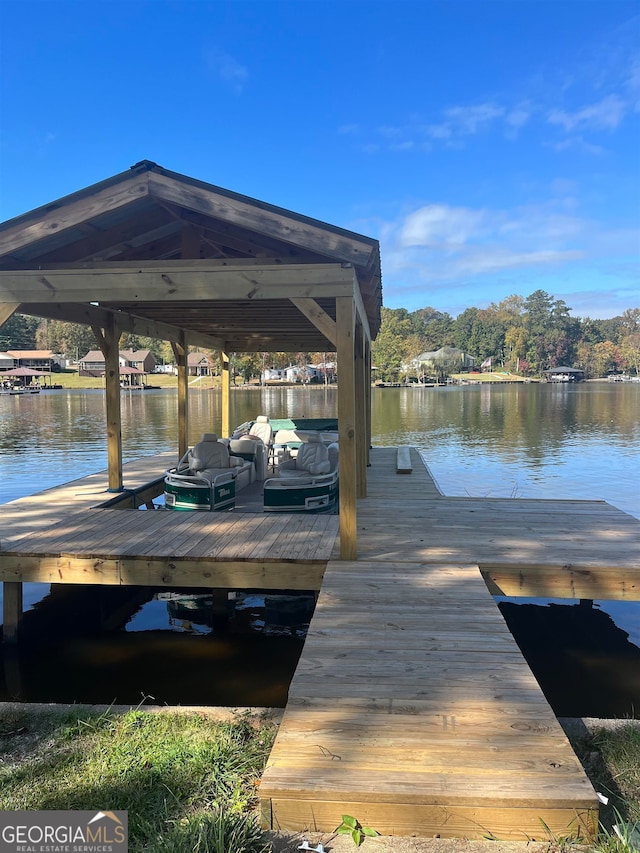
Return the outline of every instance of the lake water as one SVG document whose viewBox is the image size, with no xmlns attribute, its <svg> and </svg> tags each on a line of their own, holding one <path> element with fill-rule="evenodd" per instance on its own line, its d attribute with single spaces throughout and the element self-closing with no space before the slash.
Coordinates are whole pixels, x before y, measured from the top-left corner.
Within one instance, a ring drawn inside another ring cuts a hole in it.
<svg viewBox="0 0 640 853">
<path fill-rule="evenodd" d="M 209 602 L 200 595 L 171 597 L 154 590 L 49 590 L 43 585 L 28 584 L 25 590 L 26 621 L 40 637 L 48 624 L 48 651 L 25 642 L 19 664 L 7 663 L 7 684 L 0 688 L 0 698 L 18 690 L 33 701 L 135 701 L 144 694 L 169 703 L 283 704 L 310 614 L 298 599 L 240 596 L 230 604 L 231 617 L 225 637 L 212 630 Z M 420 450 L 445 495 L 603 499 L 640 519 L 640 383 L 583 383 L 560 385 L 509 385 L 372 389 L 373 445 L 413 444 Z M 503 601 L 501 608 L 542 685 L 559 716 L 615 715 L 640 706 L 640 636 L 640 603 L 595 602 L 590 616 L 578 602 L 527 602 Z M 0 397 L 0 504 L 107 467 L 104 392 L 51 391 L 28 397 Z M 149 391 L 122 394 L 123 452 L 126 461 L 177 447 L 177 392 Z M 231 398 L 231 423 L 240 423 L 257 415 L 324 417 L 338 414 L 335 388 L 234 389 Z M 191 442 L 203 432 L 220 431 L 220 392 L 195 390 L 190 393 Z M 601 699 L 617 694 L 618 688 L 595 680 L 596 673 L 610 671 L 612 657 L 620 662 L 624 697 L 612 707 Z M 576 652 L 583 620 L 587 639 L 594 636 L 589 620 L 604 619 L 597 633 L 607 636 L 598 647 Z M 529 635 L 556 638 L 547 650 L 539 641 L 531 652 L 516 623 L 526 623 Z M 551 620 L 564 613 L 558 622 L 571 627 L 562 653 Z M 550 699 L 559 685 L 573 685 L 567 699 Z M 230 671 L 245 673 L 256 689 L 246 691 L 247 678 L 229 678 Z M 69 613 L 64 630 L 60 632 L 60 618 L 50 614 Z M 268 661 L 281 661 L 282 667 L 269 673 Z M 60 671 L 80 673 L 76 679 L 60 678 Z M 174 674 L 170 687 L 165 683 L 168 666 Z M 122 686 L 113 682 L 113 668 L 118 671 Z"/>
</svg>

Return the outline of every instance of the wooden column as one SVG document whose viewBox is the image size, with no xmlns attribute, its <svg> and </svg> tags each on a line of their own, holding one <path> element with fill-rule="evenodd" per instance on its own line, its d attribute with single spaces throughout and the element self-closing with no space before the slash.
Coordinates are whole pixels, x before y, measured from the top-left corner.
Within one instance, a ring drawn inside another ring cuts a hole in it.
<svg viewBox="0 0 640 853">
<path fill-rule="evenodd" d="M 122 459 L 121 412 L 121 397 L 119 363 L 119 347 L 120 331 L 117 329 L 113 317 L 108 317 L 103 328 L 91 327 L 105 359 L 105 384 L 107 431 L 108 477 L 108 490 L 114 492 L 123 491 Z"/>
<path fill-rule="evenodd" d="M 358 499 L 366 497 L 367 432 L 365 371 L 364 352 L 364 337 L 362 325 L 356 316 L 354 352 L 355 390 L 356 466 L 356 491 Z"/>
<path fill-rule="evenodd" d="M 3 643 L 10 644 L 15 644 L 18 639 L 18 633 L 23 611 L 23 586 L 22 582 L 5 582 L 3 584 Z"/>
<path fill-rule="evenodd" d="M 227 352 L 221 351 L 221 379 L 222 383 L 221 392 L 221 437 L 229 437 L 231 434 L 230 409 L 230 358 Z"/>
<path fill-rule="evenodd" d="M 336 301 L 338 384 L 338 400 L 339 452 L 340 556 L 342 560 L 355 560 L 357 556 L 356 455 L 355 369 L 354 358 L 354 305 L 351 297 L 338 297 Z"/>
<path fill-rule="evenodd" d="M 371 464 L 372 423 L 371 387 L 372 389 L 372 374 L 371 367 L 372 363 L 371 348 L 371 341 L 367 338 L 365 342 L 365 409 L 367 422 L 366 437 L 366 463 L 368 468 Z"/>
<path fill-rule="evenodd" d="M 171 343 L 178 370 L 178 456 L 180 460 L 187 452 L 189 445 L 189 419 L 188 396 L 188 346 L 185 332 L 181 332 L 180 341 Z"/>
</svg>

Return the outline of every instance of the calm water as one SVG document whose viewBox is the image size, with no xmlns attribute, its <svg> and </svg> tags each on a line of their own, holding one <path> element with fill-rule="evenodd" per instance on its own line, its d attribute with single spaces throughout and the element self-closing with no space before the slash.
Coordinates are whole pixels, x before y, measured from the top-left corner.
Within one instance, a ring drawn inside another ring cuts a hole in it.
<svg viewBox="0 0 640 853">
<path fill-rule="evenodd" d="M 7 685 L 0 696 L 18 692 L 39 701 L 138 701 L 144 693 L 167 703 L 283 704 L 310 613 L 285 597 L 241 596 L 229 603 L 230 618 L 223 633 L 213 627 L 208 599 L 184 594 L 174 599 L 154 590 L 52 590 L 42 585 L 25 585 L 25 630 L 50 637 L 46 651 L 25 642 L 19 662 L 6 660 Z M 583 383 L 575 385 L 476 386 L 423 389 L 373 389 L 373 445 L 413 444 L 420 449 L 444 493 L 453 495 L 603 499 L 640 519 L 640 384 Z M 610 672 L 613 658 L 621 665 L 620 678 L 630 695 L 621 702 L 640 708 L 640 603 L 596 602 L 589 615 L 577 602 L 501 603 L 504 615 L 559 716 L 615 715 L 621 704 L 606 708 L 597 696 L 616 694 L 618 687 L 594 681 L 594 674 Z M 0 503 L 106 468 L 104 393 L 52 391 L 28 398 L 0 397 Z M 168 390 L 122 393 L 124 461 L 176 447 L 177 394 Z M 238 424 L 262 412 L 278 416 L 328 417 L 337 413 L 336 389 L 271 389 L 233 391 L 231 421 Z M 220 431 L 220 392 L 193 391 L 191 395 L 191 442 L 204 431 Z M 517 623 L 526 624 L 529 635 L 555 638 L 548 649 L 540 642 L 529 652 Z M 557 623 L 571 626 L 561 653 L 555 616 L 564 614 Z M 604 639 L 597 647 L 580 638 L 584 619 L 586 639 L 594 636 L 593 619 L 599 620 L 596 634 Z M 567 699 L 551 699 L 558 683 L 570 686 Z M 181 674 L 167 684 L 167 669 Z M 256 689 L 247 693 L 247 679 Z M 583 694 L 579 686 L 594 685 Z M 60 672 L 80 674 L 62 678 Z M 229 677 L 240 672 L 249 678 Z"/>
</svg>

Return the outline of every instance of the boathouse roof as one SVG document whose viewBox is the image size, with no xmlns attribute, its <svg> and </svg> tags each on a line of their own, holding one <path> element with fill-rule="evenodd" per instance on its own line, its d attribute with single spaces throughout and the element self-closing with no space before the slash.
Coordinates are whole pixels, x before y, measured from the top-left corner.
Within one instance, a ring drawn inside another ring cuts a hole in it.
<svg viewBox="0 0 640 853">
<path fill-rule="evenodd" d="M 100 325 L 104 315 L 97 311 L 116 312 L 121 326 L 124 313 L 136 318 L 128 323 L 140 334 L 175 339 L 168 327 L 178 327 L 189 332 L 189 342 L 202 348 L 232 351 L 332 351 L 331 333 L 336 316 L 335 299 L 355 289 L 361 317 L 373 339 L 380 327 L 381 281 L 379 245 L 376 240 L 168 170 L 146 159 L 117 175 L 0 224 L 0 302 L 21 302 L 21 312 Z"/>
</svg>

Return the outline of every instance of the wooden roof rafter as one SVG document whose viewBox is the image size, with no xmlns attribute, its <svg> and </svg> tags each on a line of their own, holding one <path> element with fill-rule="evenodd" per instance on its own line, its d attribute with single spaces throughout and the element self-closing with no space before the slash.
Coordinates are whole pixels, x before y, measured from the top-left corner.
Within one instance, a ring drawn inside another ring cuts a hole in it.
<svg viewBox="0 0 640 853">
<path fill-rule="evenodd" d="M 167 170 L 145 160 L 128 171 L 0 225 L 0 302 L 21 302 L 21 311 L 94 324 L 99 321 L 94 307 L 114 312 L 115 321 L 124 328 L 124 315 L 132 316 L 127 326 L 165 332 L 173 341 L 179 329 L 204 341 L 248 351 L 267 345 L 278 352 L 292 346 L 311 351 L 335 347 L 335 299 L 352 296 L 366 336 L 375 336 L 380 322 L 379 250 L 377 241 Z"/>
</svg>

